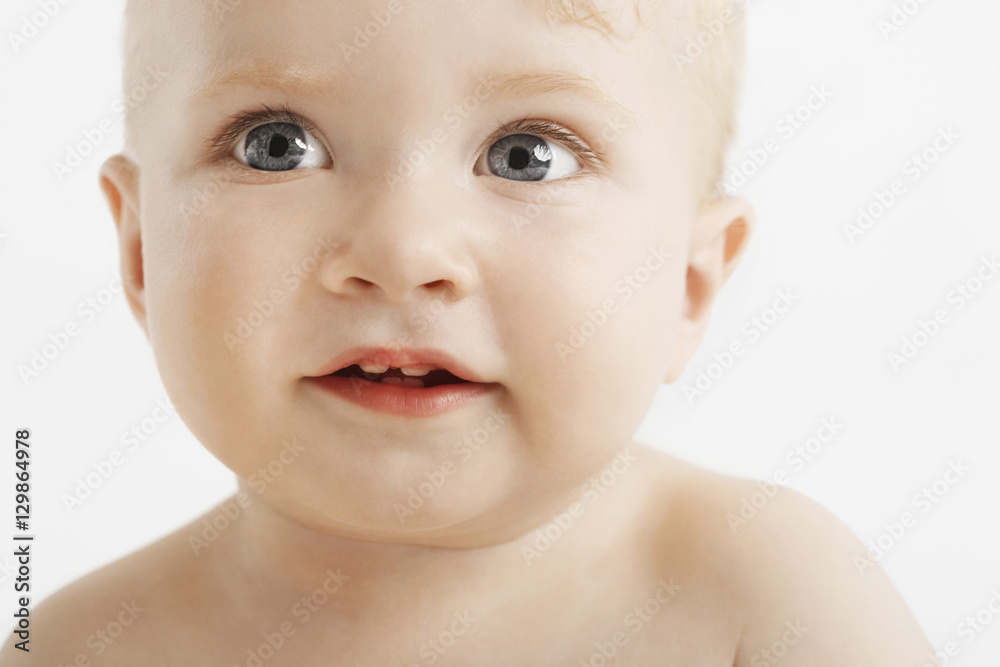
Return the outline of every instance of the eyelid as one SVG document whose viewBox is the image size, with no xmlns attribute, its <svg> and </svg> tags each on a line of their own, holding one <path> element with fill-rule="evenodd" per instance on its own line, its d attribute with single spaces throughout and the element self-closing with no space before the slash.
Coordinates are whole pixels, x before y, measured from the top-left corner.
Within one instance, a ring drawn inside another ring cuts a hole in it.
<svg viewBox="0 0 1000 667">
<path fill-rule="evenodd" d="M 298 125 L 308 132 L 316 136 L 317 126 L 300 114 L 290 109 L 286 103 L 276 109 L 263 104 L 257 109 L 244 110 L 230 116 L 228 122 L 218 134 L 208 139 L 206 143 L 206 149 L 210 160 L 214 161 L 228 156 L 238 139 L 246 132 L 264 124 L 280 122 Z"/>
<path fill-rule="evenodd" d="M 528 134 L 556 140 L 565 146 L 584 161 L 585 166 L 595 169 L 603 169 L 606 165 L 604 156 L 595 151 L 574 133 L 559 124 L 550 121 L 537 119 L 531 120 L 526 117 L 516 122 L 500 127 L 490 135 L 477 155 L 480 154 L 502 138 L 515 134 Z M 555 180 L 562 180 L 572 178 L 577 174 Z M 548 183 L 552 181 L 541 181 L 538 183 Z"/>
</svg>

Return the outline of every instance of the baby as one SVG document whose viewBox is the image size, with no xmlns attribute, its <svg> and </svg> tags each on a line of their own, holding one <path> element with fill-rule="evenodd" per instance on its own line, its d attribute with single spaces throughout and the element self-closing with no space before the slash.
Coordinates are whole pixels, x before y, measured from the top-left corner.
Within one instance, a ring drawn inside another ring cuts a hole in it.
<svg viewBox="0 0 1000 667">
<path fill-rule="evenodd" d="M 741 257 L 754 223 L 751 206 L 717 188 L 733 125 L 746 1 L 340 0 L 130 0 L 127 14 L 125 91 L 156 82 L 128 115 L 125 150 L 104 163 L 100 180 L 116 225 L 129 305 L 150 342 L 164 385 L 189 430 L 239 478 L 239 492 L 178 531 L 68 586 L 34 609 L 30 653 L 6 643 L 0 661 L 5 666 L 242 667 L 422 666 L 921 667 L 939 664 L 912 613 L 858 539 L 828 511 L 793 490 L 706 471 L 631 441 L 660 384 L 678 378 L 705 333 L 714 299 Z"/>
</svg>

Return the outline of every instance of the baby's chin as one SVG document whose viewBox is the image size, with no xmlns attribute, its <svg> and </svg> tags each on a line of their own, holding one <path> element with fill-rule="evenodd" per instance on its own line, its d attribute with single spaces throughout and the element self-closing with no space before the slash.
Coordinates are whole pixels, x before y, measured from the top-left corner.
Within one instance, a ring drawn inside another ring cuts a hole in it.
<svg viewBox="0 0 1000 667">
<path fill-rule="evenodd" d="M 304 480 L 302 475 L 287 476 L 284 484 L 274 483 L 259 495 L 246 480 L 240 480 L 238 502 L 241 494 L 247 516 L 273 524 L 293 523 L 332 537 L 350 540 L 461 548 L 486 546 L 516 539 L 546 517 L 540 515 L 534 499 L 512 480 L 505 484 L 500 475 L 493 475 L 491 480 L 458 477 L 457 473 L 434 470 L 411 484 L 395 484 L 385 477 L 374 476 L 374 481 L 348 490 L 340 489 L 316 479 Z"/>
</svg>

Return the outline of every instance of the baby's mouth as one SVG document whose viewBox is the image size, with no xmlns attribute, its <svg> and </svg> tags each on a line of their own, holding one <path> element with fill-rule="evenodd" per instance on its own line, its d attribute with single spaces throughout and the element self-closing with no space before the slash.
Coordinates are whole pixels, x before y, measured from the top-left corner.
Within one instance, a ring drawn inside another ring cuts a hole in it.
<svg viewBox="0 0 1000 667">
<path fill-rule="evenodd" d="M 357 364 L 353 364 L 331 374 L 335 376 L 408 387 L 423 388 L 432 387 L 445 384 L 456 384 L 468 382 L 443 369 L 427 370 L 408 368 L 401 369 L 388 367 L 368 366 L 363 367 Z"/>
</svg>

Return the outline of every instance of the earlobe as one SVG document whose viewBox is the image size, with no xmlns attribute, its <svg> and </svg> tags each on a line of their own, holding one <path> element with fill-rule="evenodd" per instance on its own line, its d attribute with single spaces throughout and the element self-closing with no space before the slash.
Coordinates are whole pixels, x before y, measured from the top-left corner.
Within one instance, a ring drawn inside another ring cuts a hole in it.
<svg viewBox="0 0 1000 667">
<path fill-rule="evenodd" d="M 100 185 L 109 205 L 118 235 L 122 280 L 128 302 L 139 324 L 148 337 L 145 298 L 139 199 L 139 168 L 135 162 L 122 154 L 116 154 L 106 160 L 100 169 Z"/>
<path fill-rule="evenodd" d="M 712 306 L 722 286 L 735 269 L 746 249 L 755 223 L 755 214 L 749 202 L 739 197 L 726 197 L 707 204 L 696 217 L 689 248 L 683 310 L 678 325 L 678 333 L 666 382 L 670 383 L 678 378 L 697 349 L 708 326 Z"/>
</svg>

